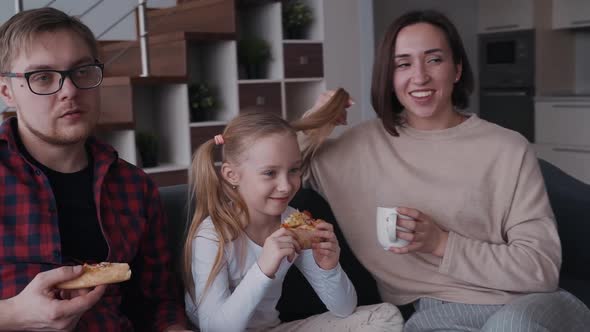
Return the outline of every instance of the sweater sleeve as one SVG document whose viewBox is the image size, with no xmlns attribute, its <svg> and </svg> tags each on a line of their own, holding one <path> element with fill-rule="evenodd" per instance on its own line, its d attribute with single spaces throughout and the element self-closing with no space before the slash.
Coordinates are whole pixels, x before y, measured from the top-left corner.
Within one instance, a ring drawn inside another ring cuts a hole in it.
<svg viewBox="0 0 590 332">
<path fill-rule="evenodd" d="M 317 265 L 313 257 L 311 250 L 305 250 L 294 263 L 309 282 L 329 311 L 336 316 L 341 317 L 345 317 L 351 314 L 357 306 L 357 296 L 355 288 L 344 271 L 339 264 L 333 270 L 324 270 Z"/>
<path fill-rule="evenodd" d="M 257 264 L 253 264 L 232 293 L 229 283 L 229 272 L 226 263 L 222 268 L 213 281 L 209 289 L 204 293 L 207 280 L 216 258 L 219 242 L 208 237 L 197 236 L 193 242 L 193 260 L 191 268 L 195 285 L 195 292 L 197 309 L 191 312 L 187 309 L 187 314 L 192 322 L 199 325 L 200 331 L 244 331 L 251 317 L 272 282 L 260 269 Z"/>
<path fill-rule="evenodd" d="M 512 197 L 508 211 L 502 221 L 502 230 L 505 243 L 491 243 L 466 237 L 451 231 L 449 237 L 444 257 L 439 268 L 440 272 L 448 274 L 457 279 L 480 286 L 495 289 L 518 292 L 548 292 L 557 289 L 561 259 L 561 246 L 556 225 L 537 159 L 529 145 L 523 156 L 513 193 L 507 193 L 508 197 Z M 497 278 L 500 270 L 503 278 Z"/>
</svg>

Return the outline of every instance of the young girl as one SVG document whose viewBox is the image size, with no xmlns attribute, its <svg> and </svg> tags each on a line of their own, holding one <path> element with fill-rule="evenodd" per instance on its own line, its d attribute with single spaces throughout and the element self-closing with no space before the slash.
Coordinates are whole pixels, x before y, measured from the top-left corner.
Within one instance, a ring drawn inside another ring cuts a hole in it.
<svg viewBox="0 0 590 332">
<path fill-rule="evenodd" d="M 268 113 L 244 113 L 231 121 L 223 132 L 202 145 L 195 154 L 190 175 L 191 196 L 195 197 L 197 204 L 184 249 L 184 277 L 187 290 L 185 298 L 187 315 L 201 331 L 284 330 L 330 330 L 401 331 L 403 320 L 397 308 L 389 304 L 382 304 L 355 309 L 357 301 L 355 289 L 338 262 L 340 249 L 331 224 L 324 222 L 319 223 L 313 235 L 322 240 L 310 250 L 302 250 L 293 233 L 279 225 L 295 210 L 287 205 L 300 187 L 304 160 L 309 160 L 321 139 L 307 146 L 302 157 L 293 127 L 281 118 Z M 281 295 L 282 283 L 287 271 L 294 263 L 316 291 L 330 312 L 303 320 L 281 324 L 275 307 Z M 341 93 L 313 118 L 294 124 L 299 129 L 312 129 L 322 123 L 335 123 L 334 119 L 341 115 L 349 96 Z M 216 149 L 221 149 L 222 163 L 219 172 L 213 162 Z"/>
</svg>

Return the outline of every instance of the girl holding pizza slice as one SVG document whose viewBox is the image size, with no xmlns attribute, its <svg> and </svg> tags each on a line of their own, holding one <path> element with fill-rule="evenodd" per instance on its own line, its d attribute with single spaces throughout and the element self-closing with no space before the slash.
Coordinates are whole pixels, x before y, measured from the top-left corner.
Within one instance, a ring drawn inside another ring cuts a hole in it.
<svg viewBox="0 0 590 332">
<path fill-rule="evenodd" d="M 321 241 L 312 244 L 311 250 L 304 250 L 295 232 L 288 227 L 281 227 L 281 222 L 297 211 L 287 205 L 300 188 L 302 170 L 322 138 L 320 130 L 315 142 L 305 147 L 303 155 L 297 142 L 296 130 L 310 130 L 335 121 L 342 113 L 350 97 L 341 90 L 336 97 L 314 116 L 292 125 L 275 115 L 257 112 L 241 114 L 228 124 L 222 134 L 213 137 L 198 149 L 193 160 L 189 178 L 191 196 L 197 203 L 184 250 L 183 274 L 187 291 L 185 297 L 187 316 L 203 331 L 240 331 L 244 330 L 271 331 L 346 330 L 381 331 L 401 331 L 403 320 L 397 308 L 389 304 L 381 304 L 356 308 L 357 297 L 354 287 L 339 264 L 340 248 L 331 224 L 322 221 L 313 223 L 312 236 Z M 282 283 L 287 271 L 293 264 L 298 268 L 317 292 L 330 312 L 297 321 L 282 323 L 275 307 L 281 295 Z M 219 170 L 213 161 L 217 150 L 221 150 L 222 162 Z"/>
</svg>

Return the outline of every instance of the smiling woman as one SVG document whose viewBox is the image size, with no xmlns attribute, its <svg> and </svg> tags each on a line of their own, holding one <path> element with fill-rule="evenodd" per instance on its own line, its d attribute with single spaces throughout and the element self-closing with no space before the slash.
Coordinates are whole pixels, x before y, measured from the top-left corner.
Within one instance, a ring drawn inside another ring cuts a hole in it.
<svg viewBox="0 0 590 332">
<path fill-rule="evenodd" d="M 425 23 L 420 23 L 402 28 L 398 34 L 395 46 L 393 83 L 395 94 L 401 104 L 405 106 L 407 124 L 417 129 L 428 130 L 449 128 L 463 121 L 465 117 L 454 111 L 452 101 L 453 84 L 460 80 L 462 69 L 462 63 L 454 63 L 452 52 L 443 31 L 435 26 Z"/>
<path fill-rule="evenodd" d="M 480 119 L 477 115 L 462 113 L 473 87 L 473 76 L 462 42 L 453 24 L 441 13 L 427 10 L 408 12 L 390 24 L 379 46 L 373 66 L 372 103 L 378 117 L 351 129 L 320 147 L 312 158 L 308 176 L 310 185 L 327 199 L 355 256 L 375 276 L 382 300 L 399 305 L 411 305 L 416 311 L 405 324 L 404 331 L 459 330 L 506 331 L 578 331 L 590 325 L 590 312 L 577 298 L 557 288 L 561 261 L 561 245 L 536 156 L 526 139 L 517 133 Z M 394 208 L 409 219 L 399 219 L 396 225 L 412 231 L 397 231 L 396 237 L 408 242 L 402 247 L 383 248 L 378 242 L 376 216 L 379 208 Z M 326 92 L 307 114 L 313 114 L 331 92 Z M 301 143 L 310 139 L 302 134 Z M 551 317 L 542 313 L 552 311 Z"/>
<path fill-rule="evenodd" d="M 371 93 L 372 103 L 386 130 L 395 136 L 399 135 L 396 127 L 407 121 L 416 121 L 427 127 L 444 127 L 446 122 L 451 125 L 459 120 L 453 109 L 465 109 L 468 105 L 468 99 L 474 87 L 472 70 L 460 37 L 454 25 L 443 16 L 435 15 L 428 12 L 415 12 L 402 16 L 389 26 L 376 53 L 373 71 L 373 83 Z M 425 123 L 419 118 L 425 118 L 428 114 L 437 115 Z M 411 119 L 402 117 L 403 109 L 412 110 L 408 114 Z M 427 112 L 421 116 L 417 116 L 422 112 Z"/>
</svg>

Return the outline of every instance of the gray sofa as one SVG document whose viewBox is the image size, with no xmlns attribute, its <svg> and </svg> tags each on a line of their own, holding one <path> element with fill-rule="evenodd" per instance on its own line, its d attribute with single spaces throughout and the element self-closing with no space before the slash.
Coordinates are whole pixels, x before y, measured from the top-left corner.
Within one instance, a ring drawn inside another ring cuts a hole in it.
<svg viewBox="0 0 590 332">
<path fill-rule="evenodd" d="M 590 260 L 590 185 L 580 182 L 546 161 L 540 160 L 541 169 L 544 177 L 552 206 L 556 216 L 563 252 L 563 261 L 560 279 L 560 286 L 580 298 L 586 305 L 590 307 L 590 273 L 588 267 Z M 346 243 L 328 204 L 322 197 L 312 190 L 302 189 L 290 204 L 296 208 L 309 210 L 315 217 L 334 222 L 336 232 L 342 248 L 341 257 L 341 264 L 355 286 L 359 297 L 359 305 L 376 303 L 380 302 L 374 279 L 358 261 Z M 326 311 L 326 309 L 296 268 L 291 269 L 285 280 L 282 297 L 277 306 L 282 321 L 290 321 Z M 179 260 L 187 223 L 186 202 L 187 196 L 186 185 L 159 188 L 162 198 L 171 225 L 170 240 L 175 257 Z M 413 310 L 409 305 L 401 308 L 406 318 Z"/>
</svg>

